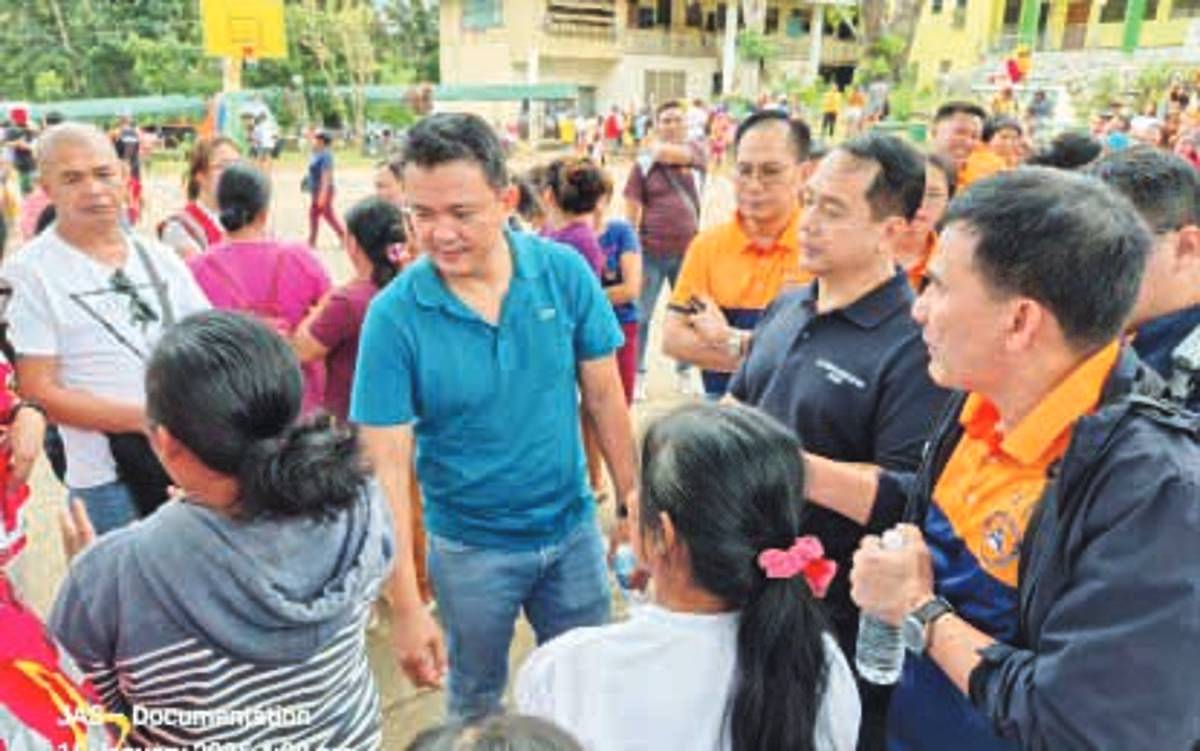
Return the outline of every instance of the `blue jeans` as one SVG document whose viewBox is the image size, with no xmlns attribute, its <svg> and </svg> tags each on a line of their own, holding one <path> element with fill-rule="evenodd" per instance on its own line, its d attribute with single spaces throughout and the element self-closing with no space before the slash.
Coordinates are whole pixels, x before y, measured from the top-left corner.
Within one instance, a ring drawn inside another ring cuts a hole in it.
<svg viewBox="0 0 1200 751">
<path fill-rule="evenodd" d="M 102 485 L 89 488 L 69 490 L 68 504 L 72 498 L 82 499 L 95 532 L 100 535 L 126 525 L 138 519 L 139 515 L 128 487 L 119 481 L 114 481 Z"/>
<path fill-rule="evenodd" d="M 449 664 L 448 713 L 453 720 L 471 720 L 499 710 L 507 679 L 509 651 L 519 610 L 523 610 L 534 630 L 539 645 L 575 627 L 605 624 L 609 620 L 611 600 L 602 538 L 594 520 L 589 518 L 557 544 L 530 551 L 508 551 L 470 546 L 431 534 L 428 538 L 429 572 L 447 639 Z"/>
<path fill-rule="evenodd" d="M 683 259 L 683 255 L 661 256 L 643 252 L 643 268 L 642 287 L 638 302 L 640 316 L 638 346 L 638 374 L 646 374 L 645 355 L 646 347 L 649 340 L 649 329 L 654 310 L 664 283 L 668 283 L 671 290 L 675 288 Z M 685 372 L 688 367 L 686 363 L 676 362 L 676 372 Z"/>
</svg>

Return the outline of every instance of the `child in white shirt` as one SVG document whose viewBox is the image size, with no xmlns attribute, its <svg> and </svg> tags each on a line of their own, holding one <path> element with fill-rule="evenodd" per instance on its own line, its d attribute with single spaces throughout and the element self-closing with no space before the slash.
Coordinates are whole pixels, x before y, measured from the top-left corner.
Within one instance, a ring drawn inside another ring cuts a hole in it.
<svg viewBox="0 0 1200 751">
<path fill-rule="evenodd" d="M 861 715 L 855 682 L 815 600 L 832 580 L 834 564 L 824 559 L 817 539 L 798 536 L 804 507 L 804 476 L 798 441 L 775 422 L 750 408 L 704 403 L 682 407 L 653 424 L 643 441 L 641 495 L 629 505 L 629 521 L 635 552 L 654 580 L 654 603 L 635 611 L 628 623 L 572 630 L 536 650 L 517 677 L 516 698 L 520 711 L 550 719 L 576 736 L 589 751 L 684 749 L 689 751 L 844 750 L 854 749 Z"/>
</svg>

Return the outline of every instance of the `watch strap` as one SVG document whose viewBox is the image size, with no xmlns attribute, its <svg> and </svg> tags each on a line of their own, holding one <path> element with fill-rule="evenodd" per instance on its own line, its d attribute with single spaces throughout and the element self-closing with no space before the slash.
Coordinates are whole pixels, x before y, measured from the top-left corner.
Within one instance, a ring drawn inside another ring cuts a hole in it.
<svg viewBox="0 0 1200 751">
<path fill-rule="evenodd" d="M 927 629 L 935 621 L 942 616 L 951 613 L 955 612 L 953 607 L 943 598 L 939 596 L 935 596 L 921 605 L 911 613 L 911 617 L 921 623 L 923 627 Z"/>
</svg>

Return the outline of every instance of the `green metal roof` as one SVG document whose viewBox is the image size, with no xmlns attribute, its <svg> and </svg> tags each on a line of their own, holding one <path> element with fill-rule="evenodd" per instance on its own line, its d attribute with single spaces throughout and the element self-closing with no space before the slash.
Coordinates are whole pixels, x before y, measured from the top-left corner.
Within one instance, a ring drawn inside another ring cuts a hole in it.
<svg viewBox="0 0 1200 751">
<path fill-rule="evenodd" d="M 164 95 L 156 96 L 55 101 L 30 104 L 31 114 L 39 118 L 49 111 L 57 112 L 70 119 L 87 119 L 116 117 L 127 114 L 132 116 L 155 115 L 204 116 L 206 99 L 200 96 Z M 434 87 L 433 98 L 435 102 L 484 102 L 532 100 L 569 100 L 578 98 L 578 87 L 570 84 L 496 84 L 492 85 L 439 85 Z M 366 86 L 364 92 L 367 101 L 403 100 L 413 87 L 406 85 Z M 340 94 L 350 94 L 352 87 L 340 86 L 335 89 Z M 247 90 L 239 93 L 239 99 L 253 96 L 257 91 Z"/>
<path fill-rule="evenodd" d="M 561 100 L 578 98 L 578 87 L 570 84 L 535 84 L 531 85 L 513 84 L 497 84 L 493 85 L 439 85 L 434 90 L 434 102 L 459 101 L 518 101 L 523 99 L 540 100 Z"/>
<path fill-rule="evenodd" d="M 83 119 L 115 117 L 127 114 L 134 116 L 145 115 L 188 115 L 203 116 L 205 112 L 205 100 L 201 97 L 173 95 L 143 97 L 73 100 L 39 103 L 31 103 L 30 107 L 35 117 L 40 117 L 49 112 L 57 112 L 70 119 Z"/>
</svg>

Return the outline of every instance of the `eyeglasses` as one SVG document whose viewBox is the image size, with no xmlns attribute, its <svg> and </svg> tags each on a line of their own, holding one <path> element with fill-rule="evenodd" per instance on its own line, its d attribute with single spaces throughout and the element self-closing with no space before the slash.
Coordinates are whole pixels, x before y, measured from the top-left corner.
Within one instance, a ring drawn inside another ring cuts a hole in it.
<svg viewBox="0 0 1200 751">
<path fill-rule="evenodd" d="M 747 163 L 738 163 L 735 168 L 737 181 L 748 183 L 756 178 L 764 187 L 778 184 L 786 181 L 789 170 L 789 164 L 767 162 L 759 165 Z"/>
<path fill-rule="evenodd" d="M 159 315 L 139 293 L 136 286 L 123 270 L 117 269 L 109 279 L 110 291 L 128 298 L 130 319 L 132 323 L 143 327 L 159 320 Z"/>
</svg>

